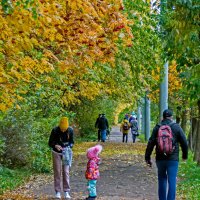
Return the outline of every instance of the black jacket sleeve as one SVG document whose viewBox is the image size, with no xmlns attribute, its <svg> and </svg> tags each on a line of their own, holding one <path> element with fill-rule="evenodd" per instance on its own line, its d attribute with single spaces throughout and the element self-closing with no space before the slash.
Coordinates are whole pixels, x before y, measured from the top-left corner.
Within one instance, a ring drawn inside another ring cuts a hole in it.
<svg viewBox="0 0 200 200">
<path fill-rule="evenodd" d="M 179 125 L 176 126 L 179 126 L 179 131 L 178 140 L 180 144 L 182 152 L 182 159 L 187 159 L 188 157 L 188 145 L 186 137 L 182 129 Z"/>
<path fill-rule="evenodd" d="M 49 147 L 54 148 L 55 148 L 55 145 L 58 144 L 56 134 L 56 128 L 53 128 L 50 135 L 48 143 Z"/>
<path fill-rule="evenodd" d="M 155 145 L 156 145 L 156 141 L 158 129 L 158 126 L 155 126 L 152 132 L 152 134 L 150 138 L 149 139 L 145 153 L 145 161 L 147 161 L 151 160 L 151 155 Z"/>
</svg>

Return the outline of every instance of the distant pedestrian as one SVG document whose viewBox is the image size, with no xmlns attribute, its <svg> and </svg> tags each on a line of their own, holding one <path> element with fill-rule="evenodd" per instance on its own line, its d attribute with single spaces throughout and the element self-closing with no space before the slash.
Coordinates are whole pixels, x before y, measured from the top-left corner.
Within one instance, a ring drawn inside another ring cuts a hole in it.
<svg viewBox="0 0 200 200">
<path fill-rule="evenodd" d="M 129 120 L 128 118 L 129 124 L 133 119 L 133 115 L 130 115 Z"/>
<path fill-rule="evenodd" d="M 128 135 L 130 127 L 130 125 L 127 119 L 125 117 L 122 123 L 121 122 L 120 130 L 122 133 L 123 134 L 122 138 L 122 142 L 126 142 L 127 144 L 128 140 Z"/>
<path fill-rule="evenodd" d="M 53 166 L 54 178 L 54 188 L 56 193 L 55 196 L 57 199 L 61 199 L 61 183 L 64 192 L 64 196 L 67 200 L 71 198 L 69 194 L 70 190 L 69 173 L 69 169 L 71 165 L 72 157 L 72 148 L 74 143 L 73 136 L 73 128 L 69 127 L 68 121 L 68 117 L 62 117 L 60 121 L 59 125 L 52 129 L 48 144 L 52 149 Z"/>
<path fill-rule="evenodd" d="M 132 117 L 132 120 L 130 122 L 131 131 L 133 143 L 135 143 L 136 139 L 136 138 L 139 134 L 138 129 L 138 123 L 135 117 Z"/>
<path fill-rule="evenodd" d="M 98 122 L 98 128 L 100 129 L 101 137 L 101 141 L 104 142 L 106 141 L 106 137 L 107 131 L 109 128 L 109 124 L 107 118 L 106 119 L 105 114 L 102 114 L 102 115 Z"/>
<path fill-rule="evenodd" d="M 88 160 L 87 167 L 85 174 L 85 176 L 88 181 L 87 185 L 88 187 L 88 194 L 89 196 L 85 199 L 88 200 L 94 200 L 97 196 L 96 187 L 97 181 L 100 177 L 99 168 L 100 161 L 99 154 L 100 154 L 102 150 L 102 146 L 101 145 L 97 145 L 92 147 L 87 150 L 87 156 Z"/>
<path fill-rule="evenodd" d="M 184 133 L 182 129 L 178 124 L 173 122 L 172 117 L 173 114 L 171 110 L 167 109 L 163 113 L 163 119 L 160 124 L 157 124 L 154 128 L 146 149 L 145 158 L 146 163 L 150 166 L 152 166 L 151 155 L 155 145 L 156 147 L 156 161 L 158 176 L 158 192 L 159 200 L 176 200 L 176 181 L 178 169 L 179 157 L 179 143 L 182 151 L 182 160 L 186 160 L 188 156 L 188 147 L 186 138 Z M 169 140 L 167 138 L 166 135 L 173 136 L 173 138 Z M 166 136 L 159 139 L 161 133 Z"/>
<path fill-rule="evenodd" d="M 129 114 L 127 112 L 124 117 L 126 120 L 129 120 Z"/>
<path fill-rule="evenodd" d="M 98 143 L 101 139 L 101 130 L 99 128 L 99 119 L 101 118 L 102 114 L 99 114 L 98 118 L 96 120 L 95 124 L 95 128 L 98 128 L 98 133 L 97 131 L 98 135 Z"/>
</svg>

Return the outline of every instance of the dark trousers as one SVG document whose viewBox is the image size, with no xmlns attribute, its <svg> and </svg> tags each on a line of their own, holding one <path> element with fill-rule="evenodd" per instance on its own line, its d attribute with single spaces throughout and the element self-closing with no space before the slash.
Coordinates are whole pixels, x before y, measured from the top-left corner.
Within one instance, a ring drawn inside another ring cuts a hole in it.
<svg viewBox="0 0 200 200">
<path fill-rule="evenodd" d="M 101 139 L 101 131 L 102 130 L 98 129 L 98 141 L 102 140 Z"/>
<path fill-rule="evenodd" d="M 135 143 L 136 139 L 136 138 L 138 135 L 138 130 L 135 130 L 131 129 L 132 137 L 133 143 Z"/>
<path fill-rule="evenodd" d="M 136 139 L 137 134 L 136 136 L 136 134 L 132 134 L 133 143 L 135 143 Z"/>
<path fill-rule="evenodd" d="M 128 140 L 128 133 L 125 134 L 124 132 L 123 135 L 122 142 L 126 142 L 127 144 Z"/>
</svg>

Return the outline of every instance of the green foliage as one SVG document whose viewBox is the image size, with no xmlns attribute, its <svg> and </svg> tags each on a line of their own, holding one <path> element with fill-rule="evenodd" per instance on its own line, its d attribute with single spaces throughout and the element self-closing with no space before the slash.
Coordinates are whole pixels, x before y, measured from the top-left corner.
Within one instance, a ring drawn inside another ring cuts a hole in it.
<svg viewBox="0 0 200 200">
<path fill-rule="evenodd" d="M 178 188 L 177 186 L 179 196 L 183 198 L 180 199 L 195 200 L 200 199 L 200 167 L 196 165 L 198 164 L 197 163 L 193 161 L 193 156 L 191 152 L 189 154 L 189 160 L 188 158 L 187 162 L 180 162 L 179 171 L 178 178 L 179 176 L 178 186 Z"/>
<path fill-rule="evenodd" d="M 5 143 L 5 139 L 0 133 L 0 164 L 2 161 L 2 157 L 5 152 L 5 147 L 6 147 Z"/>
<path fill-rule="evenodd" d="M 63 112 L 63 110 L 55 106 L 53 99 L 52 98 L 50 102 L 50 98 L 45 101 L 46 97 L 42 98 L 41 94 L 38 93 L 34 96 L 30 95 L 26 97 L 25 101 L 20 103 L 20 109 L 16 109 L 14 108 L 3 114 L 2 115 L 2 119 L 0 122 L 0 144 L 2 148 L 0 152 L 2 156 L 1 155 L 2 162 L 5 166 L 12 167 L 19 167 L 28 166 L 36 171 L 44 172 L 48 172 L 50 169 L 50 154 L 51 156 L 50 150 L 48 146 L 48 139 L 52 128 L 57 125 L 59 121 L 61 116 L 66 115 L 71 116 L 72 113 Z"/>
<path fill-rule="evenodd" d="M 137 138 L 139 139 L 139 142 L 144 143 L 146 143 L 145 136 L 144 134 L 140 134 Z"/>
<path fill-rule="evenodd" d="M 155 84 L 155 80 L 152 79 L 152 70 L 158 68 L 162 63 L 161 57 L 160 57 L 162 49 L 162 44 L 159 37 L 156 33 L 158 24 L 158 14 L 152 13 L 148 1 L 132 1 L 126 0 L 124 2 L 125 8 L 125 12 L 128 16 L 129 19 L 133 20 L 133 25 L 131 25 L 133 36 L 133 46 L 125 49 L 126 50 L 120 49 L 117 55 L 116 68 L 118 72 L 117 76 L 124 76 L 124 85 L 129 87 L 129 95 L 132 101 L 137 101 L 138 97 L 143 96 L 146 90 L 151 88 Z M 124 74 L 117 69 L 125 69 L 130 68 L 130 72 Z"/>
<path fill-rule="evenodd" d="M 7 190 L 11 190 L 15 188 L 25 182 L 27 178 L 31 175 L 31 172 L 29 170 L 25 169 L 17 169 L 13 170 L 0 166 L 0 194 L 4 194 L 2 193 Z"/>
<path fill-rule="evenodd" d="M 123 121 L 126 114 L 130 114 L 130 108 L 127 108 L 123 110 L 119 115 L 118 119 L 118 123 L 121 123 Z"/>
<path fill-rule="evenodd" d="M 109 126 L 112 126 L 114 119 L 114 113 L 113 115 L 116 106 L 116 102 L 112 99 L 109 98 L 105 96 L 104 97 L 100 97 L 92 101 L 84 100 L 82 100 L 82 105 L 81 103 L 78 107 L 74 107 L 73 110 L 77 114 L 76 117 L 76 123 L 80 126 L 78 127 L 80 130 L 80 136 L 85 138 L 93 140 L 94 138 L 97 139 L 97 129 L 95 129 L 95 124 L 96 120 L 99 115 L 100 114 L 105 113 L 108 120 Z"/>
<path fill-rule="evenodd" d="M 34 0 L 18 0 L 16 3 L 17 6 L 23 5 L 24 8 L 31 11 L 33 15 L 33 19 L 34 18 L 36 19 L 38 15 L 36 8 L 37 7 L 32 7 L 32 5 L 34 2 Z M 14 10 L 13 2 L 10 0 L 1 0 L 0 5 L 1 5 L 4 12 L 4 14 L 11 14 Z"/>
<path fill-rule="evenodd" d="M 180 73 L 182 80 L 183 85 L 183 89 L 177 94 L 179 99 L 181 99 L 186 102 L 192 103 L 200 98 L 199 93 L 200 89 L 199 76 L 199 71 L 200 67 L 199 65 L 200 61 L 199 59 L 200 55 L 200 51 L 199 44 L 200 46 L 199 29 L 199 19 L 200 21 L 199 11 L 200 5 L 198 0 L 185 1 L 183 0 L 178 0 L 174 1 L 170 0 L 168 2 L 167 11 L 165 15 L 166 23 L 164 24 L 164 28 L 166 32 L 165 38 L 166 48 L 165 48 L 170 59 L 176 60 L 177 64 L 177 69 Z"/>
<path fill-rule="evenodd" d="M 154 127 L 155 125 L 155 124 L 160 122 L 159 115 L 159 105 L 152 102 L 151 105 L 151 114 L 150 118 L 151 116 L 151 121 L 153 124 Z"/>
<path fill-rule="evenodd" d="M 37 121 L 32 124 L 33 128 L 31 132 L 31 151 L 32 149 L 31 157 L 32 163 L 31 161 L 32 169 L 34 169 L 35 171 L 44 172 L 49 172 L 50 170 L 51 162 L 51 152 L 49 147 L 48 146 L 48 140 L 53 124 L 49 123 L 51 119 L 49 119 L 41 118 L 40 121 Z"/>
<path fill-rule="evenodd" d="M 13 9 L 12 1 L 8 0 L 1 0 L 1 5 L 5 14 L 9 14 L 12 13 Z"/>
</svg>

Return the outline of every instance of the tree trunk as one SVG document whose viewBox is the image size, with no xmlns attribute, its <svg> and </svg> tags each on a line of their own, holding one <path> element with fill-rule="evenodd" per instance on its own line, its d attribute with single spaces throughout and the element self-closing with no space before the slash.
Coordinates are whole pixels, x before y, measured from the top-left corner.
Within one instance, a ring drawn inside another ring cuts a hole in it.
<svg viewBox="0 0 200 200">
<path fill-rule="evenodd" d="M 197 102 L 198 110 L 198 116 L 200 116 L 200 98 Z"/>
<path fill-rule="evenodd" d="M 192 152 L 196 151 L 195 150 L 195 147 L 196 143 L 195 143 L 197 136 L 197 119 L 196 118 L 192 118 L 191 123 L 192 123 L 191 127 L 191 131 L 189 135 L 189 147 Z"/>
<path fill-rule="evenodd" d="M 177 106 L 176 111 L 176 123 L 180 124 L 181 120 L 181 106 Z"/>
<path fill-rule="evenodd" d="M 185 110 L 182 112 L 181 119 L 181 126 L 184 132 L 186 132 L 187 120 L 187 110 Z"/>
<path fill-rule="evenodd" d="M 194 161 L 198 161 L 199 160 L 200 162 L 200 120 L 198 118 L 194 118 L 195 122 L 194 125 L 195 125 L 194 129 L 194 133 L 193 131 L 194 135 L 193 141 L 194 143 Z"/>
</svg>

